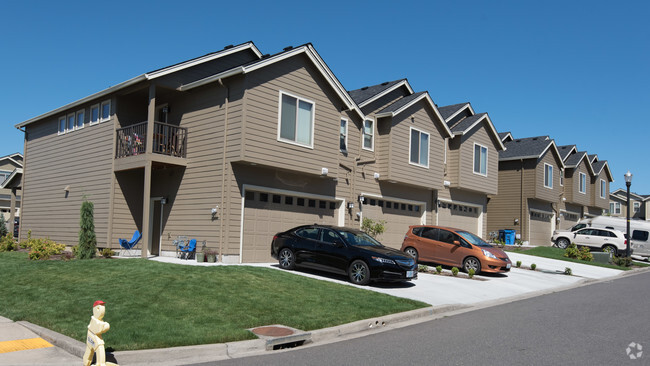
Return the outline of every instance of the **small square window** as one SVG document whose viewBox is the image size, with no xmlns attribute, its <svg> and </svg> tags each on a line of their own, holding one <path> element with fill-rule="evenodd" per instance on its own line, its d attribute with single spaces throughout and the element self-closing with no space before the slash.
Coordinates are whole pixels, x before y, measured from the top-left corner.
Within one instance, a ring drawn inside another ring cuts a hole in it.
<svg viewBox="0 0 650 366">
<path fill-rule="evenodd" d="M 384 207 L 384 201 L 382 200 L 378 200 L 378 206 L 380 207 Z"/>
<path fill-rule="evenodd" d="M 316 205 L 316 200 L 312 199 L 309 199 L 308 202 L 308 207 L 310 207 L 314 208 Z"/>
<path fill-rule="evenodd" d="M 99 104 L 96 104 L 90 107 L 90 117 L 89 124 L 94 124 L 99 123 L 99 108 L 100 108 Z"/>
<path fill-rule="evenodd" d="M 321 209 L 325 209 L 326 207 L 327 202 L 325 201 L 320 200 L 319 203 L 319 208 Z"/>
<path fill-rule="evenodd" d="M 279 195 L 273 195 L 273 203 L 281 203 L 281 196 Z"/>
<path fill-rule="evenodd" d="M 370 205 L 372 206 L 376 206 L 376 200 L 374 199 L 370 199 L 369 202 Z"/>
<path fill-rule="evenodd" d="M 413 205 L 409 204 L 408 207 L 408 211 L 413 211 Z"/>
<path fill-rule="evenodd" d="M 255 192 L 251 191 L 246 191 L 245 195 L 245 199 L 248 200 L 254 200 L 255 198 Z"/>
<path fill-rule="evenodd" d="M 289 205 L 293 205 L 293 197 L 289 196 L 285 196 L 285 204 Z"/>
<path fill-rule="evenodd" d="M 60 134 L 64 134 L 66 131 L 66 116 L 59 118 L 59 128 L 58 133 Z"/>
<path fill-rule="evenodd" d="M 84 127 L 85 117 L 85 110 L 82 109 L 82 110 L 76 112 L 76 129 L 80 129 Z"/>
<path fill-rule="evenodd" d="M 415 206 L 414 207 L 415 212 L 419 212 L 420 210 L 420 206 L 417 205 Z"/>
<path fill-rule="evenodd" d="M 100 122 L 102 122 L 106 121 L 110 119 L 111 111 L 111 102 L 112 101 L 108 100 L 101 103 L 100 112 Z"/>
<path fill-rule="evenodd" d="M 390 208 L 388 209 L 392 208 L 392 203 L 390 201 L 386 201 L 386 208 Z"/>
<path fill-rule="evenodd" d="M 303 198 L 297 198 L 297 205 L 300 206 L 304 206 L 305 204 L 305 199 Z"/>
<path fill-rule="evenodd" d="M 74 113 L 67 115 L 67 131 L 73 131 L 75 128 L 75 115 Z"/>
<path fill-rule="evenodd" d="M 260 201 L 263 202 L 268 202 L 268 194 L 266 193 L 260 193 Z"/>
<path fill-rule="evenodd" d="M 329 209 L 334 210 L 336 207 L 336 203 L 334 202 L 329 202 Z"/>
<path fill-rule="evenodd" d="M 406 204 L 402 203 L 401 206 L 401 210 L 406 210 Z"/>
</svg>

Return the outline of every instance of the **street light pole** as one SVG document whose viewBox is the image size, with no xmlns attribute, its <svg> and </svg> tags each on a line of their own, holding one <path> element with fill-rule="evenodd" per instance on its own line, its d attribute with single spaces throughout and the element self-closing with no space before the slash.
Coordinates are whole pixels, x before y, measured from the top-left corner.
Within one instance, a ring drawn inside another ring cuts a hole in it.
<svg viewBox="0 0 650 366">
<path fill-rule="evenodd" d="M 627 236 L 626 257 L 631 257 L 630 248 L 631 241 L 630 230 L 630 188 L 632 180 L 633 175 L 629 170 L 624 176 L 627 189 Z"/>
</svg>

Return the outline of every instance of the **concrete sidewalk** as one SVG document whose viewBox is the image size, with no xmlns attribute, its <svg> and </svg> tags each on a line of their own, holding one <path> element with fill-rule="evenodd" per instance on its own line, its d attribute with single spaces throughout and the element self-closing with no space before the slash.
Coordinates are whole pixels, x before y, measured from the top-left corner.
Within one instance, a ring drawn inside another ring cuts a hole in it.
<svg viewBox="0 0 650 366">
<path fill-rule="evenodd" d="M 308 332 L 307 346 L 339 341 L 435 319 L 481 308 L 564 290 L 590 283 L 619 276 L 623 271 L 508 252 L 513 264 L 520 260 L 523 266 L 537 265 L 537 271 L 514 268 L 509 273 L 502 275 L 476 276 L 476 279 L 420 273 L 418 280 L 397 284 L 374 284 L 370 286 L 358 286 L 350 284 L 344 276 L 330 276 L 302 271 L 286 271 L 294 275 L 305 276 L 421 301 L 433 305 L 427 308 L 360 321 L 335 327 Z M 179 365 L 205 362 L 268 353 L 269 339 L 256 339 L 248 341 L 136 351 L 115 352 L 114 356 L 120 365 Z M 86 347 L 83 343 L 26 322 L 14 323 L 5 319 L 17 337 L 41 337 L 58 347 L 14 352 L 0 356 L 0 365 L 68 365 L 81 364 L 81 357 Z M 187 261 L 173 258 L 159 257 L 152 260 L 173 264 L 184 265 L 219 266 L 224 264 L 198 264 L 194 261 Z M 253 265 L 280 270 L 275 263 Z M 563 275 L 566 267 L 572 268 L 573 276 Z M 283 338 L 278 336 L 271 341 L 282 344 Z"/>
</svg>

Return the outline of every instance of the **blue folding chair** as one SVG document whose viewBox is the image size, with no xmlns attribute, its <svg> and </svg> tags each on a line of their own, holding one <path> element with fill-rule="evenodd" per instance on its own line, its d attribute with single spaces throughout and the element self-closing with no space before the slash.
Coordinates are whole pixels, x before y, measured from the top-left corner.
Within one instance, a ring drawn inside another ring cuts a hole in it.
<svg viewBox="0 0 650 366">
<path fill-rule="evenodd" d="M 193 259 L 196 250 L 196 246 L 197 240 L 195 239 L 191 239 L 188 244 L 188 245 L 181 248 L 180 249 L 182 253 L 181 255 L 181 259 Z"/>
<path fill-rule="evenodd" d="M 118 239 L 119 241 L 120 247 L 130 255 L 128 256 L 135 256 L 134 251 L 139 242 L 141 238 L 141 233 L 137 230 L 136 229 L 130 241 L 128 241 L 124 239 Z"/>
</svg>

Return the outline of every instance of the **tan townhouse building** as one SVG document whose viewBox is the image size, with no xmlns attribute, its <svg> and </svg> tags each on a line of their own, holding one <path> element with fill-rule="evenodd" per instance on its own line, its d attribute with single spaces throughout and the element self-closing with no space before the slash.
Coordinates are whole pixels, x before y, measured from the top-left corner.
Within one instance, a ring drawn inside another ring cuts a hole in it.
<svg viewBox="0 0 650 366">
<path fill-rule="evenodd" d="M 650 220 L 650 204 L 647 203 L 650 201 L 650 195 L 641 195 L 630 191 L 630 219 Z M 609 203 L 608 214 L 612 216 L 627 218 L 627 207 L 628 203 L 627 198 L 627 189 L 617 189 L 609 194 Z"/>
<path fill-rule="evenodd" d="M 22 177 L 23 157 L 22 153 L 16 153 L 0 157 L 0 214 L 2 214 L 6 222 L 6 226 L 9 232 L 13 232 L 14 218 L 20 216 L 21 199 L 19 183 Z"/>
</svg>

